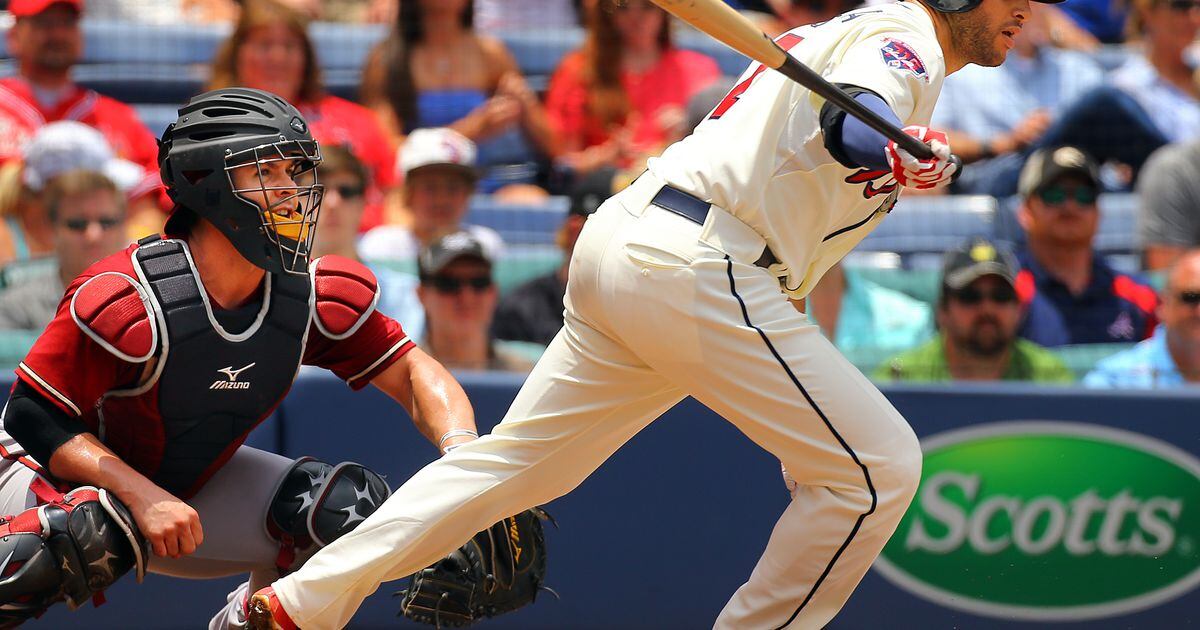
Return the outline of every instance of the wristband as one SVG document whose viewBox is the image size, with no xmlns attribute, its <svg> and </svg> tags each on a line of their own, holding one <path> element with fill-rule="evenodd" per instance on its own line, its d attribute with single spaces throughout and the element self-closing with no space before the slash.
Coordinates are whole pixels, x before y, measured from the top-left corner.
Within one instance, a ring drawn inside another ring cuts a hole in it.
<svg viewBox="0 0 1200 630">
<path fill-rule="evenodd" d="M 448 439 L 461 436 L 469 436 L 477 438 L 479 434 L 475 431 L 470 429 L 452 429 L 441 436 L 437 447 L 444 453 L 448 452 L 459 445 L 447 447 L 443 446 Z"/>
</svg>

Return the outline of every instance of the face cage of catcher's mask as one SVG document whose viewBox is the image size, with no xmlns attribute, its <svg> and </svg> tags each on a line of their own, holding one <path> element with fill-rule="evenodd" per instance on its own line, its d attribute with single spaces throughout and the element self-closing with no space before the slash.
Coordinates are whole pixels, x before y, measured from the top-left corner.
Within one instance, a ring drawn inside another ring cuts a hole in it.
<svg viewBox="0 0 1200 630">
<path fill-rule="evenodd" d="M 317 180 L 316 167 L 322 160 L 318 143 L 312 141 L 282 140 L 274 143 L 262 145 L 227 155 L 224 169 L 232 191 L 237 198 L 251 206 L 260 218 L 262 231 L 269 241 L 277 247 L 285 273 L 305 274 L 316 229 L 324 188 Z M 295 168 L 289 169 L 289 174 L 297 186 L 267 186 L 264 180 L 262 165 L 282 161 L 295 162 Z M 256 166 L 257 187 L 237 188 L 233 181 L 232 170 L 252 164 Z M 293 219 L 284 219 L 273 210 L 295 199 L 299 210 Z M 281 228 L 286 230 L 297 229 L 301 239 L 293 239 L 279 233 Z M 279 190 L 294 191 L 272 202 L 270 193 Z M 296 181 L 311 175 L 312 182 L 306 185 Z M 255 202 L 255 198 L 262 199 L 266 209 Z M 297 268 L 297 262 L 303 263 Z"/>
</svg>

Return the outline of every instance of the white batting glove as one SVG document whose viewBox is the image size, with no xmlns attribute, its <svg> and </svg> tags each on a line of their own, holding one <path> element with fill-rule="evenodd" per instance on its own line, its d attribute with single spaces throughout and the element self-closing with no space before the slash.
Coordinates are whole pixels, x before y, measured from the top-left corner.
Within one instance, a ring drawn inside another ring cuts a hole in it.
<svg viewBox="0 0 1200 630">
<path fill-rule="evenodd" d="M 912 125 L 904 128 L 904 132 L 929 145 L 934 155 L 932 158 L 922 160 L 914 156 L 890 140 L 886 145 L 885 154 L 893 176 L 901 186 L 924 190 L 935 189 L 949 184 L 958 168 L 958 164 L 951 160 L 951 152 L 946 134 L 923 126 Z"/>
</svg>

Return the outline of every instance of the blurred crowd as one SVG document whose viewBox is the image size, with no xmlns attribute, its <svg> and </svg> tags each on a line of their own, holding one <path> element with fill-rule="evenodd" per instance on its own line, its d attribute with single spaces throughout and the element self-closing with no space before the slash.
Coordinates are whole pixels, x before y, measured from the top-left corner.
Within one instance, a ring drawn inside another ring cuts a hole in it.
<svg viewBox="0 0 1200 630">
<path fill-rule="evenodd" d="M 326 188 L 314 252 L 360 259 L 373 269 L 383 289 L 379 305 L 441 362 L 456 369 L 527 371 L 560 327 L 571 250 L 591 211 L 640 173 L 647 159 L 690 132 L 728 92 L 734 80 L 713 57 L 679 43 L 688 30 L 647 0 L 9 0 L 0 92 L 0 330 L 37 332 L 54 316 L 64 285 L 87 265 L 162 227 L 171 203 L 158 181 L 156 136 L 133 107 L 75 82 L 72 71 L 85 58 L 84 30 L 89 21 L 158 25 L 223 25 L 230 30 L 205 72 L 207 88 L 241 85 L 269 90 L 298 105 L 323 148 L 319 178 Z M 1013 380 L 1109 387 L 1172 387 L 1200 381 L 1200 169 L 1200 0 L 1073 0 L 1061 5 L 1036 5 L 1006 62 L 998 68 L 969 67 L 947 78 L 932 124 L 946 131 L 967 167 L 949 193 L 993 196 L 1012 229 L 958 241 L 922 270 L 902 260 L 889 276 L 858 263 L 835 266 L 800 307 L 865 371 L 884 381 Z M 361 67 L 356 99 L 336 97 L 324 82 L 312 30 L 328 22 L 349 23 L 377 41 Z M 856 0 L 726 0 L 773 34 L 860 7 Z M 528 252 L 493 226 L 471 223 L 467 217 L 480 201 L 527 210 L 557 251 L 548 264 L 521 267 Z M 1135 196 L 1138 252 L 1134 264 L 1115 264 L 1097 250 L 1105 195 Z M 500 33 L 560 33 L 581 43 L 557 59 L 547 82 L 531 82 Z M 929 276 L 927 291 L 911 290 L 908 274 Z M 559 209 L 550 228 L 536 222 L 549 208 Z"/>
</svg>

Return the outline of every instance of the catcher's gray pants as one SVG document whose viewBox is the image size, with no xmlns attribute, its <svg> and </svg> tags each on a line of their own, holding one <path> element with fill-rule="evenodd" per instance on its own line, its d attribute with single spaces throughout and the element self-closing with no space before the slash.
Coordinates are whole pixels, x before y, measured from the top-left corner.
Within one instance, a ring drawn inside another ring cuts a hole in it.
<svg viewBox="0 0 1200 630">
<path fill-rule="evenodd" d="M 278 482 L 294 460 L 243 445 L 188 503 L 198 512 L 204 534 L 204 541 L 192 555 L 178 558 L 165 558 L 151 554 L 148 567 L 150 572 L 179 577 L 202 579 L 249 573 L 249 579 L 230 594 L 225 605 L 209 622 L 210 630 L 245 627 L 243 603 L 248 594 L 268 584 L 279 576 L 274 564 L 279 552 L 279 543 L 267 537 L 264 524 L 266 509 Z M 0 514 L 16 514 L 37 504 L 36 498 L 28 488 L 36 473 L 25 465 L 3 458 L 0 462 Z"/>
<path fill-rule="evenodd" d="M 885 398 L 786 300 L 775 277 L 754 263 L 764 251 L 763 239 L 727 212 L 711 208 L 704 226 L 648 204 L 659 188 L 645 176 L 604 204 L 587 222 L 573 254 L 567 291 L 565 324 L 529 377 L 503 421 L 491 433 L 458 448 L 418 472 L 358 528 L 317 553 L 300 570 L 274 583 L 281 603 L 300 628 L 340 628 L 381 581 L 398 579 L 434 562 L 490 523 L 568 493 L 633 435 L 688 394 L 731 421 L 751 439 L 777 456 L 800 485 L 777 524 L 760 562 L 715 623 L 721 629 L 820 628 L 834 616 L 888 540 L 916 491 L 922 459 L 913 431 Z"/>
</svg>

